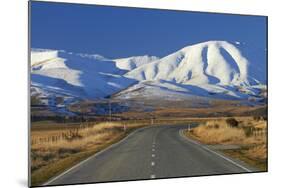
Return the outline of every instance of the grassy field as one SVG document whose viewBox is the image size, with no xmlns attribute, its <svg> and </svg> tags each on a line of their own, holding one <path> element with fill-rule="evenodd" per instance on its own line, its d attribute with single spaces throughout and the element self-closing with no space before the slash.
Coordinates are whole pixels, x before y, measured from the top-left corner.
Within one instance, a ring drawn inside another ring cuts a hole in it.
<svg viewBox="0 0 281 188">
<path fill-rule="evenodd" d="M 95 124 L 88 123 L 83 125 L 75 124 L 65 125 L 67 124 L 55 124 L 51 122 L 42 122 L 42 124 L 36 123 L 33 127 L 31 133 L 31 178 L 33 186 L 40 185 L 52 177 L 60 173 L 86 158 L 107 147 L 123 138 L 133 130 L 143 126 L 143 125 L 137 123 L 124 127 L 124 123 L 111 123 L 107 122 Z M 51 126 L 45 126 L 49 124 Z"/>
<path fill-rule="evenodd" d="M 189 131 L 187 129 L 185 132 L 186 135 L 203 143 L 217 148 L 226 154 L 232 157 L 237 158 L 244 161 L 249 164 L 263 171 L 267 171 L 267 120 L 259 119 L 251 117 L 244 117 L 242 118 L 229 118 L 213 120 L 209 120 L 196 127 Z M 224 147 L 219 147 L 220 145 L 227 146 L 222 149 Z"/>
</svg>

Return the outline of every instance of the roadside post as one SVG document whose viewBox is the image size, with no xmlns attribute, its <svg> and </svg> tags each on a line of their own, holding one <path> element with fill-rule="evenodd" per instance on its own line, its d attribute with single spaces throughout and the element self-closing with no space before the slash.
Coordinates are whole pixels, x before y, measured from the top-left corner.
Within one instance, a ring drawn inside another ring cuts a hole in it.
<svg viewBox="0 0 281 188">
<path fill-rule="evenodd" d="M 124 132 L 126 132 L 126 124 L 124 124 L 123 127 Z"/>
</svg>

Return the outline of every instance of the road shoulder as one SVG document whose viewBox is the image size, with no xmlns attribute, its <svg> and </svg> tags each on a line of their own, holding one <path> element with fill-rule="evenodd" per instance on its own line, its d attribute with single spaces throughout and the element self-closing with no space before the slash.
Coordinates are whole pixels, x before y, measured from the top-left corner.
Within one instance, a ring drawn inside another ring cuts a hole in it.
<svg viewBox="0 0 281 188">
<path fill-rule="evenodd" d="M 245 162 L 235 158 L 233 158 L 216 149 L 213 147 L 211 147 L 202 143 L 197 139 L 195 137 L 188 135 L 188 136 L 183 132 L 187 130 L 185 129 L 180 129 L 179 132 L 179 134 L 183 141 L 190 142 L 194 144 L 215 155 L 227 161 L 240 168 L 247 173 L 256 172 L 260 172 L 260 170 L 245 163 Z"/>
</svg>

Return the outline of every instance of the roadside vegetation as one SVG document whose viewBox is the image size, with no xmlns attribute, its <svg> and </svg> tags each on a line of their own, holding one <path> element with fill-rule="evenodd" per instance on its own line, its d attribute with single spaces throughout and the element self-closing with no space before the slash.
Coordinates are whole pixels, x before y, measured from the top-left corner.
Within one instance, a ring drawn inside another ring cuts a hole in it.
<svg viewBox="0 0 281 188">
<path fill-rule="evenodd" d="M 267 122 L 266 118 L 260 117 L 250 117 L 246 118 L 230 118 L 224 119 L 210 120 L 190 130 L 191 131 L 186 130 L 185 134 L 203 143 L 214 147 L 228 155 L 232 157 L 237 158 L 263 171 L 267 170 Z M 221 145 L 225 146 L 227 147 L 218 147 Z"/>
<path fill-rule="evenodd" d="M 55 126 L 50 126 L 46 128 L 45 122 L 41 129 L 39 125 L 35 126 L 34 130 L 31 131 L 31 174 L 32 186 L 40 185 L 52 177 L 64 171 L 77 163 L 125 137 L 129 133 L 133 130 L 142 126 L 139 124 L 130 124 L 130 126 L 126 126 L 122 123 L 105 122 L 94 124 L 89 123 L 78 125 L 69 125 L 69 127 L 65 124 L 61 126 L 58 124 Z"/>
</svg>

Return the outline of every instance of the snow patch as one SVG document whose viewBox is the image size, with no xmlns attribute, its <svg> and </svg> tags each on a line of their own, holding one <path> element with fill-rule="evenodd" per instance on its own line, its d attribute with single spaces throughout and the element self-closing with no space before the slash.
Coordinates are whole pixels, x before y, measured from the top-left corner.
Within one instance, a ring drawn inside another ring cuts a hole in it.
<svg viewBox="0 0 281 188">
<path fill-rule="evenodd" d="M 142 65 L 147 64 L 159 59 L 159 58 L 155 56 L 150 56 L 147 55 L 143 56 L 138 56 L 126 58 L 116 59 L 112 60 L 116 62 L 116 66 L 121 69 L 124 70 L 132 70 Z"/>
<path fill-rule="evenodd" d="M 31 56 L 31 66 L 32 66 L 39 63 L 52 59 L 57 58 L 58 56 L 58 51 L 54 50 L 50 50 L 36 49 L 32 49 Z"/>
</svg>

